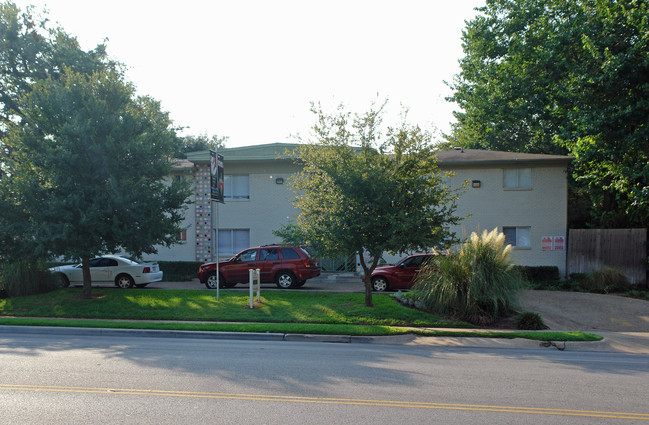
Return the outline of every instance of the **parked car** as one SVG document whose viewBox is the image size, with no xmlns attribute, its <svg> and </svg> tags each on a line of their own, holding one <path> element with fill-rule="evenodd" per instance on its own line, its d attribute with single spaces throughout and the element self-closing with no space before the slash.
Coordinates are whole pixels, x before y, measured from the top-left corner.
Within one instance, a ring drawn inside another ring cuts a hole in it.
<svg viewBox="0 0 649 425">
<path fill-rule="evenodd" d="M 306 280 L 320 275 L 320 268 L 317 263 L 304 248 L 296 246 L 267 245 L 247 249 L 237 254 L 225 262 L 219 262 L 220 287 L 234 287 L 238 283 L 249 282 L 249 269 L 260 269 L 260 278 L 262 283 L 275 283 L 279 288 L 290 289 L 303 286 Z M 216 289 L 217 284 L 216 271 L 216 262 L 209 262 L 200 266 L 198 273 L 199 281 L 211 289 Z"/>
<path fill-rule="evenodd" d="M 159 269 L 159 265 L 154 262 L 139 263 L 124 257 L 111 255 L 95 258 L 90 260 L 90 271 L 92 283 L 113 283 L 119 288 L 143 287 L 153 282 L 161 281 L 164 273 Z M 82 264 L 76 264 L 74 265 L 66 265 L 50 268 L 50 271 L 59 275 L 66 287 L 73 283 L 83 283 Z"/>
<path fill-rule="evenodd" d="M 413 254 L 401 260 L 394 265 L 389 265 L 376 267 L 371 276 L 372 289 L 375 291 L 381 291 L 403 289 L 408 289 L 413 286 L 415 278 L 424 264 L 435 254 L 431 253 Z"/>
</svg>

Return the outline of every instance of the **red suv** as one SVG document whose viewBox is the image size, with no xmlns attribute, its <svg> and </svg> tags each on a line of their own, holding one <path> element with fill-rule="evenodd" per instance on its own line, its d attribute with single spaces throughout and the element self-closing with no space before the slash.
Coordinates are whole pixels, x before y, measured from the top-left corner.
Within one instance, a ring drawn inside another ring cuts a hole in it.
<svg viewBox="0 0 649 425">
<path fill-rule="evenodd" d="M 320 266 L 313 260 L 305 249 L 295 246 L 265 245 L 244 250 L 227 261 L 219 262 L 219 270 L 221 287 L 233 287 L 238 283 L 249 282 L 249 269 L 260 269 L 261 283 L 276 283 L 279 288 L 286 289 L 301 287 L 309 279 L 320 275 Z M 209 289 L 216 289 L 217 282 L 216 275 L 216 262 L 209 262 L 200 266 L 198 277 Z"/>
<path fill-rule="evenodd" d="M 380 266 L 373 271 L 371 278 L 372 289 L 375 291 L 385 291 L 391 289 L 408 289 L 412 287 L 414 279 L 417 276 L 422 266 L 435 254 L 428 253 L 424 254 L 417 254 L 411 255 L 399 261 L 396 265 Z"/>
</svg>

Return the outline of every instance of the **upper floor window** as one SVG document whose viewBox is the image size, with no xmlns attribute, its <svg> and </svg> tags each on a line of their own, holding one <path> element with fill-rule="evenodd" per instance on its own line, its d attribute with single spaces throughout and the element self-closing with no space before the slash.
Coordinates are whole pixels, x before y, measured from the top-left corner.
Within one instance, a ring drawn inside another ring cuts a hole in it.
<svg viewBox="0 0 649 425">
<path fill-rule="evenodd" d="M 531 176 L 531 168 L 523 168 L 519 169 L 503 169 L 503 187 L 506 189 L 529 189 L 532 187 Z"/>
<path fill-rule="evenodd" d="M 229 200 L 238 199 L 249 199 L 249 175 L 224 175 L 224 198 Z"/>
</svg>

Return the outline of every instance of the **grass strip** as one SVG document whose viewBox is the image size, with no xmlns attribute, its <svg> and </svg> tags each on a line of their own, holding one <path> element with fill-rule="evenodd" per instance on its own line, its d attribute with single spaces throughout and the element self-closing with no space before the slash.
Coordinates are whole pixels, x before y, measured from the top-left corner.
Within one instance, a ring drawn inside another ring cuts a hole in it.
<svg viewBox="0 0 649 425">
<path fill-rule="evenodd" d="M 236 322 L 332 324 L 430 327 L 473 328 L 469 323 L 446 321 L 437 316 L 401 305 L 393 299 L 393 295 L 377 294 L 373 296 L 374 307 L 365 307 L 363 293 L 354 293 L 349 294 L 278 291 L 262 293 L 261 303 L 255 302 L 253 310 L 249 308 L 249 297 L 247 293 L 223 290 L 218 302 L 215 292 L 199 290 L 161 290 L 141 289 L 123 290 L 102 288 L 93 290 L 94 299 L 82 299 L 80 288 L 69 288 L 43 294 L 0 300 L 0 316 L 72 318 L 122 320 L 168 320 Z"/>
</svg>

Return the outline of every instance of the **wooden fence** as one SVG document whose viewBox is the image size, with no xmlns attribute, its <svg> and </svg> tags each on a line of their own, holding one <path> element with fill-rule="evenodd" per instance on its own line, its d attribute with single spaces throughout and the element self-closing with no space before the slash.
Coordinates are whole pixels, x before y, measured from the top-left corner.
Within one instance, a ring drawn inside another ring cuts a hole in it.
<svg viewBox="0 0 649 425">
<path fill-rule="evenodd" d="M 568 274 L 575 273 L 588 273 L 608 266 L 617 268 L 627 276 L 632 284 L 647 285 L 647 229 L 570 229 L 568 241 Z"/>
</svg>

